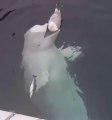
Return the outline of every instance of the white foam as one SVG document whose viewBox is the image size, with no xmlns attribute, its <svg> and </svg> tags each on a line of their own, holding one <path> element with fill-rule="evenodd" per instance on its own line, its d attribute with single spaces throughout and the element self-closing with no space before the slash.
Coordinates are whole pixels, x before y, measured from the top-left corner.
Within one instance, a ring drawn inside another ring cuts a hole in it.
<svg viewBox="0 0 112 120">
<path fill-rule="evenodd" d="M 60 53 L 70 61 L 74 61 L 77 57 L 78 59 L 78 57 L 82 52 L 81 51 L 81 47 L 77 46 L 66 46 L 68 47 L 64 48 L 64 43 L 59 49 Z"/>
</svg>

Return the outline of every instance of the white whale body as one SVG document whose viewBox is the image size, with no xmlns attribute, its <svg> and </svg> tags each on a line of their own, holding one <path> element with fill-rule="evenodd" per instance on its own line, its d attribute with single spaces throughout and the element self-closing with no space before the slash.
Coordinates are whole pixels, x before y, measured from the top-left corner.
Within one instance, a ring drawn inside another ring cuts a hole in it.
<svg viewBox="0 0 112 120">
<path fill-rule="evenodd" d="M 74 82 L 74 78 L 72 78 L 67 70 L 68 66 L 66 61 L 64 57 L 67 55 L 65 55 L 65 51 L 64 49 L 62 53 L 60 48 L 59 50 L 55 45 L 55 41 L 60 31 L 60 30 L 57 31 L 46 37 L 44 37 L 45 33 L 47 29 L 47 24 L 43 24 L 45 25 L 37 25 L 31 28 L 25 33 L 25 37 L 24 46 L 22 54 L 22 65 L 24 69 L 25 89 L 25 90 L 29 95 L 31 98 L 31 100 L 37 107 L 43 115 L 44 119 L 49 120 L 88 120 L 87 111 L 83 101 L 77 91 L 77 87 Z M 37 76 L 35 83 L 33 80 L 33 75 Z M 72 55 L 73 57 L 74 50 L 73 48 Z M 35 90 L 34 91 L 34 86 L 36 86 Z M 76 55 L 77 56 L 78 56 L 80 52 Z M 62 55 L 64 52 L 64 56 Z"/>
</svg>

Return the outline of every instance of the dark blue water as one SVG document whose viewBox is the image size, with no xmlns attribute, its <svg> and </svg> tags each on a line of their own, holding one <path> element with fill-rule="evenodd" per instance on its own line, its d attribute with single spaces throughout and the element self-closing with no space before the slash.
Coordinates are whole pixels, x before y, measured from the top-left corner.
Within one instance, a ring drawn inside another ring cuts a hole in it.
<svg viewBox="0 0 112 120">
<path fill-rule="evenodd" d="M 61 2 L 65 5 L 62 10 L 63 22 L 61 32 L 59 37 L 57 41 L 57 46 L 61 46 L 64 40 L 67 45 L 72 45 L 74 41 L 75 44 L 82 47 L 83 54 L 74 62 L 70 71 L 74 71 L 77 75 L 77 79 L 79 83 L 80 87 L 84 93 L 83 98 L 87 108 L 88 112 L 88 116 L 90 116 L 91 120 L 111 120 L 112 116 L 112 97 L 111 93 L 112 87 L 112 53 L 111 54 L 112 48 L 112 40 L 111 42 L 112 36 L 111 30 L 112 22 L 112 1 L 106 0 L 107 1 L 101 0 L 103 1 L 97 0 L 89 0 L 91 1 L 85 0 L 72 0 L 66 1 L 68 0 L 64 0 Z M 37 110 L 34 105 L 32 105 L 24 94 L 24 90 L 23 73 L 20 67 L 21 60 L 22 58 L 21 53 L 23 48 L 24 40 L 24 33 L 31 27 L 36 24 L 44 24 L 49 18 L 54 9 L 56 1 L 54 0 L 46 0 L 46 2 L 43 0 L 7 0 L 0 0 L 0 109 L 7 110 L 14 110 L 18 113 L 25 114 L 33 116 L 42 116 L 41 114 L 36 112 Z"/>
</svg>

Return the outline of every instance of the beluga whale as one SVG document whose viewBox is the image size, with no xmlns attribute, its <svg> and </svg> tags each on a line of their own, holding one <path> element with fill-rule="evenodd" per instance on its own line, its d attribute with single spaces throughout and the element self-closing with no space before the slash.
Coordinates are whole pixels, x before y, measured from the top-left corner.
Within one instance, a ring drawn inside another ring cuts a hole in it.
<svg viewBox="0 0 112 120">
<path fill-rule="evenodd" d="M 66 60 L 65 57 L 70 58 L 75 53 L 76 57 L 77 56 L 75 52 L 74 51 L 75 49 L 68 47 L 71 49 L 61 49 L 63 48 L 58 49 L 55 44 L 55 42 L 60 32 L 61 24 L 61 10 L 56 7 L 48 22 L 42 25 L 36 25 L 30 28 L 24 35 L 25 40 L 24 41 L 24 45 L 22 53 L 22 66 L 24 70 L 25 89 L 26 95 L 27 93 L 31 101 L 38 109 L 43 115 L 43 119 L 50 120 L 88 120 L 87 111 L 84 103 L 83 100 L 79 94 L 78 87 L 74 82 L 75 77 L 71 77 L 70 73 L 68 71 L 68 65 Z M 47 32 L 51 33 L 47 35 L 46 34 Z"/>
</svg>

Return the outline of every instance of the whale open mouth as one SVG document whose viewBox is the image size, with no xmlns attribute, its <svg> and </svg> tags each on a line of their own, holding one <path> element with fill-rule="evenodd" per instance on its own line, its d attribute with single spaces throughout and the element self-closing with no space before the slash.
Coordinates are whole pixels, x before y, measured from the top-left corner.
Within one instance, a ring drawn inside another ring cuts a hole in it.
<svg viewBox="0 0 112 120">
<path fill-rule="evenodd" d="M 58 28 L 56 24 L 52 21 L 48 23 L 48 29 L 50 32 L 54 32 L 58 30 Z"/>
</svg>

